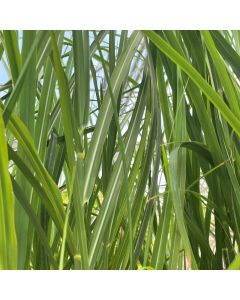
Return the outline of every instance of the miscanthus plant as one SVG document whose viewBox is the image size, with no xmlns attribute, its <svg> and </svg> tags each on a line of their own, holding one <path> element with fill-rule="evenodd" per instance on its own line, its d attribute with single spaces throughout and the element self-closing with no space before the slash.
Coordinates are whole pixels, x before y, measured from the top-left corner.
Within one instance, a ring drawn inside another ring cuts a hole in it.
<svg viewBox="0 0 240 300">
<path fill-rule="evenodd" d="M 2 31 L 0 35 L 0 70 L 1 74 L 0 99 L 0 269 L 233 269 L 239 267 L 240 221 L 240 32 L 234 31 Z"/>
</svg>

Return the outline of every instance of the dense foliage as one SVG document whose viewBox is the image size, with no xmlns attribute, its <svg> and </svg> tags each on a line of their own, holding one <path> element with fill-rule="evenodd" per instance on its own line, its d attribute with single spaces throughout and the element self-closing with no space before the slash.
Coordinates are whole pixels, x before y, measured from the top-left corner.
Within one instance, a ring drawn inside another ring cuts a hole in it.
<svg viewBox="0 0 240 300">
<path fill-rule="evenodd" d="M 235 31 L 32 31 L 2 31 L 0 37 L 0 71 L 3 75 L 0 90 L 0 269 L 218 269 L 239 268 L 240 229 L 240 32 Z"/>
</svg>

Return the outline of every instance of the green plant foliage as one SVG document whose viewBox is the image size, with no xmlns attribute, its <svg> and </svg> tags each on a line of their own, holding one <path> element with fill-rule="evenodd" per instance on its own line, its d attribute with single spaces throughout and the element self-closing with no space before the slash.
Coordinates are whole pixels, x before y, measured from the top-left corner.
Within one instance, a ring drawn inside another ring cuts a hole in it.
<svg viewBox="0 0 240 300">
<path fill-rule="evenodd" d="M 171 270 L 176 269 L 239 269 L 240 227 L 240 52 L 238 31 L 81 31 L 1 31 L 0 36 L 0 72 L 4 74 L 0 89 L 0 269 L 85 269 Z"/>
</svg>

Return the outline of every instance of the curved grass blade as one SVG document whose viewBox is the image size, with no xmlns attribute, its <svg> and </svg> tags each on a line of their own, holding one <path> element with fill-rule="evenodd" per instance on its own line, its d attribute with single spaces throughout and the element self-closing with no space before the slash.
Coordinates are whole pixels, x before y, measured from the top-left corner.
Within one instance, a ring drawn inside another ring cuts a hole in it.
<svg viewBox="0 0 240 300">
<path fill-rule="evenodd" d="M 218 94 L 207 82 L 191 64 L 181 55 L 169 45 L 166 41 L 153 31 L 143 31 L 147 36 L 158 48 L 160 50 L 167 56 L 183 70 L 193 81 L 203 92 L 213 104 L 220 112 L 236 133 L 240 136 L 240 123 L 236 115 L 229 108 Z"/>
<path fill-rule="evenodd" d="M 7 144 L 3 119 L 2 115 L 2 111 L 0 111 L 0 168 L 0 232 L 1 230 L 0 239 L 0 269 L 17 269 L 17 243 L 15 227 L 14 212 L 14 202 L 12 186 L 10 176 L 8 169 L 8 157 Z"/>
</svg>

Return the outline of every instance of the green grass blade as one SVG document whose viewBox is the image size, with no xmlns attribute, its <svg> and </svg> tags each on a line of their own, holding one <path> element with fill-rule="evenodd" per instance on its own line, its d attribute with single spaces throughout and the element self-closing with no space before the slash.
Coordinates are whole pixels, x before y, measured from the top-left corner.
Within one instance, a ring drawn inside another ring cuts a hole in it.
<svg viewBox="0 0 240 300">
<path fill-rule="evenodd" d="M 6 136 L 6 131 L 4 125 L 2 114 L 2 111 L 0 111 L 0 145 L 1 143 L 0 152 L 0 209 L 1 219 L 0 223 L 1 225 L 0 246 L 1 250 L 0 261 L 0 269 L 17 269 L 17 243 L 15 227 L 14 212 L 14 202 L 13 191 L 9 172 L 8 171 L 8 156 Z"/>
</svg>

